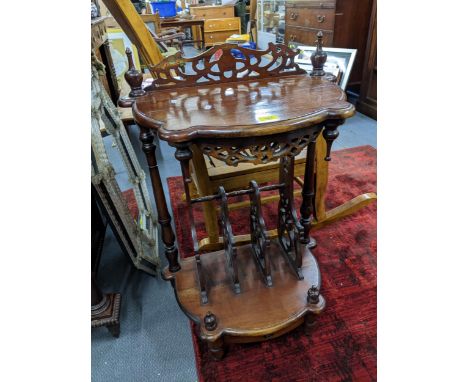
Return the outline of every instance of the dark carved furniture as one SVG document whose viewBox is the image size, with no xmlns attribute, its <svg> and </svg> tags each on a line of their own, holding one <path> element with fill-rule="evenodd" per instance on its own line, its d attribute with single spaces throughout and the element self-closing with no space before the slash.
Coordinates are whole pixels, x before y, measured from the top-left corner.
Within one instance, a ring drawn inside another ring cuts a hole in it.
<svg viewBox="0 0 468 382">
<path fill-rule="evenodd" d="M 106 326 L 111 334 L 115 337 L 118 337 L 120 333 L 120 294 L 116 293 L 104 294 L 100 289 L 96 281 L 100 257 L 102 251 L 104 238 L 107 224 L 105 224 L 98 207 L 96 191 L 92 185 L 91 196 L 91 215 L 92 219 L 91 223 L 91 327 L 93 328 L 102 326 Z"/>
<path fill-rule="evenodd" d="M 133 103 L 133 114 L 141 132 L 140 136 L 148 162 L 169 266 L 163 272 L 164 278 L 172 282 L 180 308 L 197 324 L 199 337 L 207 341 L 213 357 L 222 358 L 225 343 L 260 341 L 276 337 L 293 329 L 305 321 L 309 324 L 325 308 L 325 298 L 320 294 L 321 280 L 318 264 L 312 253 L 315 241 L 309 237 L 314 208 L 315 184 L 315 146 L 319 135 L 323 134 L 326 144 L 325 160 L 329 160 L 332 142 L 338 135 L 337 127 L 354 114 L 354 106 L 348 103 L 342 90 L 323 76 L 309 76 L 294 63 L 297 52 L 282 45 L 270 44 L 268 51 L 257 51 L 225 44 L 217 46 L 194 58 L 187 58 L 177 55 L 166 58 L 158 66 L 149 66 L 155 79 L 145 90 L 146 94 L 136 98 Z M 234 166 L 240 163 L 267 163 L 280 160 L 278 183 L 259 187 L 253 180 L 248 188 L 227 192 L 221 186 L 215 194 L 192 198 L 190 191 L 192 180 L 189 165 L 195 149 Z M 153 131 L 177 149 L 175 155 L 181 164 L 187 207 L 189 213 L 194 256 L 179 261 L 170 218 L 156 161 Z M 194 204 L 219 202 L 224 251 L 200 253 L 192 209 Z M 249 197 L 251 237 L 250 244 L 238 246 L 229 219 L 228 202 L 235 196 Z M 261 195 L 266 190 L 279 192 L 277 229 L 279 238 L 273 240 L 266 229 L 261 211 Z M 307 147 L 306 174 L 302 189 L 301 218 L 296 215 L 293 192 L 294 157 Z M 242 53 L 242 58 L 233 58 L 233 48 Z M 268 55 L 271 61 L 261 60 Z M 131 104 L 127 98 L 122 104 Z"/>
<path fill-rule="evenodd" d="M 223 43 L 194 58 L 184 58 L 179 55 L 168 57 L 158 65 L 150 67 L 154 77 L 153 84 L 145 89 L 146 94 L 135 99 L 133 105 L 134 118 L 140 127 L 143 150 L 147 157 L 169 266 L 163 272 L 164 278 L 171 281 L 180 307 L 197 325 L 199 337 L 207 341 L 213 357 L 222 358 L 225 343 L 260 341 L 276 337 L 293 329 L 305 321 L 309 323 L 325 308 L 325 300 L 320 293 L 321 281 L 318 264 L 312 253 L 315 241 L 309 237 L 314 208 L 315 186 L 315 147 L 318 136 L 322 134 L 326 143 L 325 160 L 329 160 L 332 142 L 338 135 L 337 127 L 354 114 L 354 109 L 341 89 L 323 76 L 309 76 L 293 62 L 296 52 L 283 45 L 270 44 L 267 52 L 235 47 L 244 58 L 233 58 L 233 45 Z M 280 160 L 278 183 L 260 187 L 253 181 L 248 188 L 227 192 L 221 186 L 215 194 L 192 198 L 190 191 L 192 180 L 189 164 L 195 150 L 234 166 L 240 163 L 267 163 Z M 194 257 L 179 260 L 170 218 L 155 157 L 154 133 L 176 148 L 175 157 L 180 161 L 193 242 Z M 224 250 L 206 253 L 200 252 L 192 211 L 193 204 L 217 201 L 220 205 Z M 229 221 L 228 201 L 234 196 L 249 197 L 251 237 L 250 244 L 238 246 Z M 278 239 L 272 239 L 266 230 L 261 211 L 261 194 L 275 189 L 280 195 L 278 206 Z M 295 210 L 293 192 L 294 158 L 306 147 L 307 153 L 299 219 Z M 261 60 L 268 55 L 271 61 Z"/>
</svg>

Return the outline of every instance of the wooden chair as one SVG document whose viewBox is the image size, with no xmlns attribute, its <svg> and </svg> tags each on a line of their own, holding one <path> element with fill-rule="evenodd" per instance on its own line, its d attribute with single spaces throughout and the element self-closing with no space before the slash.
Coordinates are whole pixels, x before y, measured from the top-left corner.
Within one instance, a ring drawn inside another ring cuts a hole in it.
<svg viewBox="0 0 468 382">
<path fill-rule="evenodd" d="M 183 52 L 183 42 L 186 38 L 185 33 L 180 31 L 176 29 L 163 29 L 161 26 L 161 22 L 159 13 L 141 15 L 140 16 L 148 28 L 153 38 L 159 46 L 163 56 L 174 54 L 177 50 L 169 49 L 176 44 L 179 51 Z"/>
</svg>

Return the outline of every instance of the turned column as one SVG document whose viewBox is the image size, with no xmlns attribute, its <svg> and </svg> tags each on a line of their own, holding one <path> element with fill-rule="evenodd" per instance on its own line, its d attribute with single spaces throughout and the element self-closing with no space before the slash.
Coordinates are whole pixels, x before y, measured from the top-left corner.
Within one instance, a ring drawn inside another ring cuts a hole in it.
<svg viewBox="0 0 468 382">
<path fill-rule="evenodd" d="M 164 193 L 160 175 L 156 158 L 153 132 L 149 129 L 145 127 L 140 126 L 140 140 L 142 143 L 142 149 L 145 154 L 151 179 L 153 194 L 155 199 L 158 218 L 162 233 L 162 239 L 165 249 L 165 255 L 169 263 L 169 272 L 176 272 L 181 269 L 178 260 L 178 251 L 175 242 L 175 236 L 171 224 L 171 218 L 168 209 Z"/>
<path fill-rule="evenodd" d="M 303 234 L 301 239 L 301 243 L 315 245 L 315 241 L 310 239 L 309 234 L 311 226 L 311 221 L 313 217 L 313 205 L 315 189 L 314 167 L 315 159 L 315 154 L 316 136 L 310 141 L 307 147 L 306 163 L 304 177 L 304 183 L 302 189 L 302 203 L 300 209 L 301 217 L 300 222 L 303 227 Z"/>
</svg>

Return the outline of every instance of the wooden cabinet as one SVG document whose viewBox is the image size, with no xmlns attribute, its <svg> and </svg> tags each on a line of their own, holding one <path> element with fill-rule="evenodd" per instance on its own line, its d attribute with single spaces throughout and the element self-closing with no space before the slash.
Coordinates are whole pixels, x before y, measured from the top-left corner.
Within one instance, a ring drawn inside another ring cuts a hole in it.
<svg viewBox="0 0 468 382">
<path fill-rule="evenodd" d="M 314 0 L 287 0 L 285 14 L 285 43 L 293 42 L 308 45 L 315 45 L 317 31 L 322 30 L 324 34 L 324 46 L 342 48 L 357 49 L 355 63 L 348 84 L 348 88 L 355 86 L 359 87 L 362 81 L 362 75 L 365 64 L 366 47 L 373 0 L 326 0 L 322 1 Z"/>
<path fill-rule="evenodd" d="M 211 19 L 234 17 L 234 6 L 190 6 L 190 13 L 195 16 L 200 18 Z"/>
<path fill-rule="evenodd" d="M 335 9 L 336 3 L 334 0 L 330 1 L 297 1 L 291 0 L 286 2 L 285 21 L 285 43 L 298 42 L 307 45 L 315 45 L 316 35 L 319 30 L 322 30 L 324 34 L 324 46 L 333 46 L 333 39 L 335 19 Z"/>
<path fill-rule="evenodd" d="M 356 105 L 357 110 L 375 119 L 377 118 L 377 35 L 376 1 L 374 0 L 371 18 L 366 52 L 362 77 L 362 82 L 360 92 L 359 99 Z"/>
<path fill-rule="evenodd" d="M 231 35 L 240 33 L 240 17 L 232 17 L 234 18 L 217 19 L 205 20 L 205 42 L 207 46 L 212 45 L 216 43 L 224 43 Z"/>
<path fill-rule="evenodd" d="M 232 34 L 240 34 L 240 28 L 241 26 L 239 17 L 234 17 L 234 6 L 195 6 L 190 8 L 191 14 L 199 18 L 205 19 L 204 28 L 205 45 L 210 46 L 219 43 L 224 43 Z M 194 31 L 196 36 L 199 31 Z"/>
</svg>

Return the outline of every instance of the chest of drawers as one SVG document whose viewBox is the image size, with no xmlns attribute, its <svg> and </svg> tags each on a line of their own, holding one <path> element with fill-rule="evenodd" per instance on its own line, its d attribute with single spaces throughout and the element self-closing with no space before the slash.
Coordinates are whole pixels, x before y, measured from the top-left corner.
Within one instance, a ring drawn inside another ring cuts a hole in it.
<svg viewBox="0 0 468 382">
<path fill-rule="evenodd" d="M 336 0 L 321 1 L 312 0 L 308 1 L 286 1 L 285 24 L 285 42 L 298 42 L 305 45 L 315 45 L 316 35 L 319 30 L 323 31 L 324 37 L 323 41 L 325 46 L 333 46 L 336 6 Z"/>
<path fill-rule="evenodd" d="M 204 33 L 205 45 L 210 46 L 219 43 L 224 43 L 227 38 L 234 34 L 240 34 L 240 17 L 234 17 L 234 6 L 194 6 L 190 8 L 190 13 L 196 17 L 205 19 L 204 28 Z"/>
</svg>

